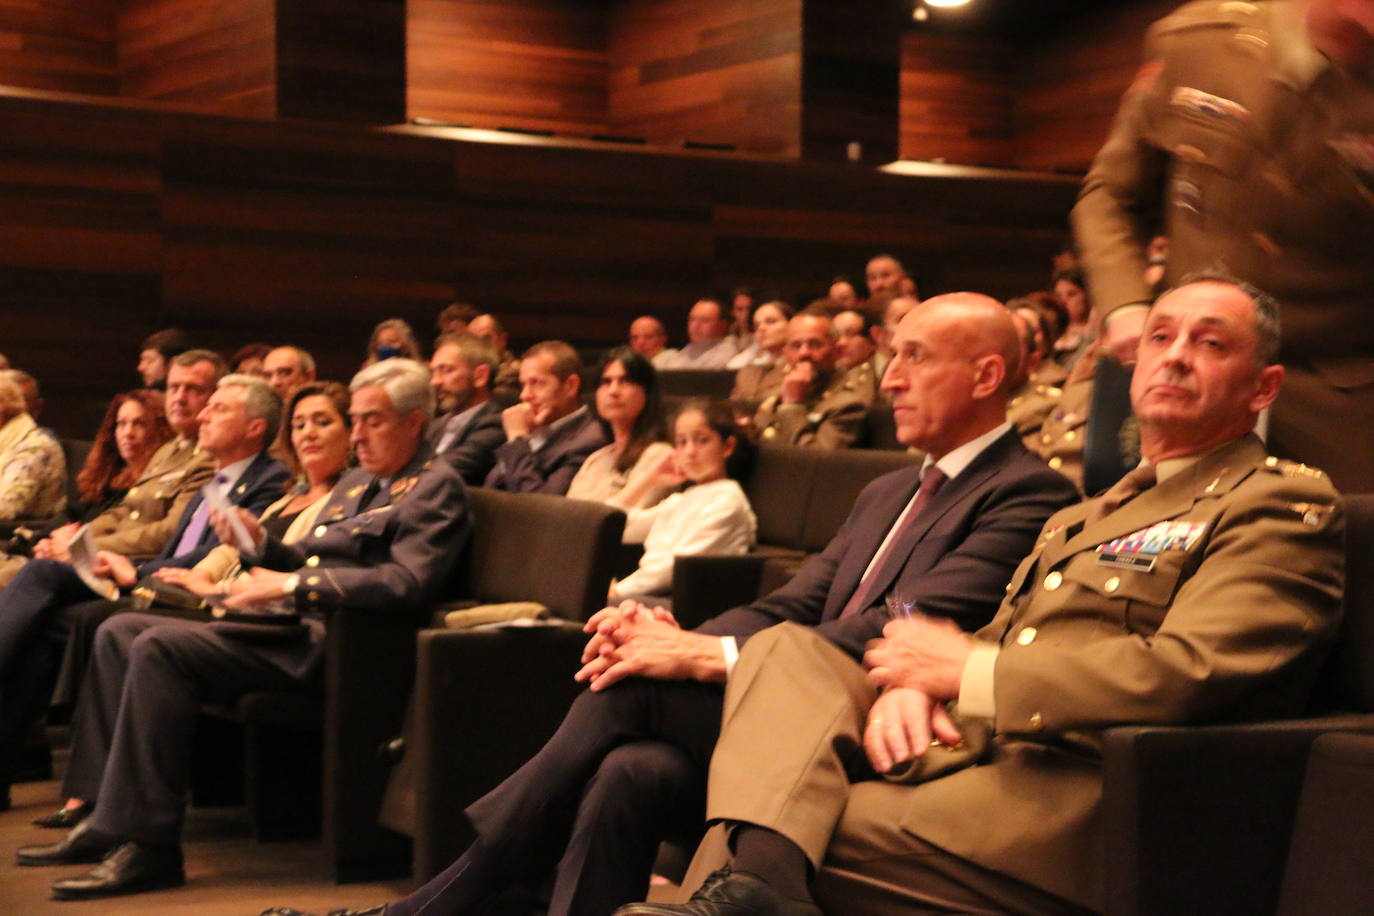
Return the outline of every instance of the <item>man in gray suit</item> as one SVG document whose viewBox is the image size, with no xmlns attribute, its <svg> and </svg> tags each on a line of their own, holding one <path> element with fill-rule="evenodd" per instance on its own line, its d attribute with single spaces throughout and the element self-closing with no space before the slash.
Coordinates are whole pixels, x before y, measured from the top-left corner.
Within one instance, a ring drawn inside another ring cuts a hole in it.
<svg viewBox="0 0 1374 916">
<path fill-rule="evenodd" d="M 471 532 L 464 485 L 450 463 L 435 460 L 423 437 L 434 406 L 428 371 L 418 362 L 398 358 L 378 363 L 359 372 L 352 381 L 352 438 L 361 468 L 345 474 L 320 512 L 318 524 L 304 540 L 289 546 L 267 536 L 248 513 L 239 513 L 254 547 L 243 556 L 252 578 L 224 601 L 229 610 L 249 614 L 291 609 L 302 617 L 295 639 L 263 639 L 275 627 L 265 623 L 208 623 L 136 613 L 114 616 L 97 631 L 92 664 L 79 701 L 68 783 L 76 795 L 95 803 L 91 816 L 56 845 L 20 848 L 20 865 L 100 863 L 88 873 L 54 882 L 54 898 L 80 899 L 184 884 L 179 841 L 189 782 L 189 747 L 201 703 L 230 700 L 250 690 L 299 690 L 319 671 L 327 610 L 356 607 L 391 613 L 419 608 L 438 596 Z M 233 535 L 227 519 L 216 513 L 215 528 L 227 543 Z"/>
</svg>

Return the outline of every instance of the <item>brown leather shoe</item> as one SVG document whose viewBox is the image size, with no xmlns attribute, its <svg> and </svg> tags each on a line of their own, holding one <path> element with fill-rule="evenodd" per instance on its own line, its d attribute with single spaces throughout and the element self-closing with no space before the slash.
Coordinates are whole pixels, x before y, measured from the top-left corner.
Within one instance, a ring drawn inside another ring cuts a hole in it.
<svg viewBox="0 0 1374 916">
<path fill-rule="evenodd" d="M 680 904 L 632 903 L 616 909 L 614 916 L 823 916 L 822 911 L 813 903 L 786 898 L 752 875 L 723 869 L 711 874 L 688 902 Z"/>
</svg>

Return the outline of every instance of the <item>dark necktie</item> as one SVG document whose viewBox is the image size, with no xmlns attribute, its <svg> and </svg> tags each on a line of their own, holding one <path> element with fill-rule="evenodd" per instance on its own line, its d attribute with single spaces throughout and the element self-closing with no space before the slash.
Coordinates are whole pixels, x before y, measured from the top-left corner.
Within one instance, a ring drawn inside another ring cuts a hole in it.
<svg viewBox="0 0 1374 916">
<path fill-rule="evenodd" d="M 1102 495 L 1088 513 L 1087 523 L 1091 525 L 1115 511 L 1122 505 L 1143 491 L 1155 485 L 1157 477 L 1155 464 L 1143 464 L 1128 473 Z"/>
<path fill-rule="evenodd" d="M 841 619 L 857 613 L 874 603 L 876 599 L 874 584 L 879 578 L 879 573 L 895 549 L 904 542 L 906 536 L 932 498 L 947 479 L 944 473 L 935 465 L 931 465 L 924 473 L 911 508 L 900 521 L 897 528 L 871 564 L 840 614 Z"/>
</svg>

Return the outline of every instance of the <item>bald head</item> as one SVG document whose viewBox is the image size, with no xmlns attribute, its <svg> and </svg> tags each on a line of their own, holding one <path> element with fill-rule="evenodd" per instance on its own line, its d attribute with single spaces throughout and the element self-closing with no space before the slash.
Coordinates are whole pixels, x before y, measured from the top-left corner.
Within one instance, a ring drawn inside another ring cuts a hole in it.
<svg viewBox="0 0 1374 916">
<path fill-rule="evenodd" d="M 667 342 L 666 330 L 660 320 L 654 316 L 644 315 L 635 319 L 630 326 L 629 340 L 630 348 L 649 360 L 665 349 Z"/>
<path fill-rule="evenodd" d="M 1008 396 L 1019 364 L 1020 342 L 1010 314 L 996 299 L 976 293 L 955 293 L 931 298 L 909 312 L 899 325 L 893 343 L 895 352 L 882 381 L 882 389 L 892 398 L 898 441 L 930 453 L 935 459 L 993 429 L 1004 421 Z"/>
</svg>

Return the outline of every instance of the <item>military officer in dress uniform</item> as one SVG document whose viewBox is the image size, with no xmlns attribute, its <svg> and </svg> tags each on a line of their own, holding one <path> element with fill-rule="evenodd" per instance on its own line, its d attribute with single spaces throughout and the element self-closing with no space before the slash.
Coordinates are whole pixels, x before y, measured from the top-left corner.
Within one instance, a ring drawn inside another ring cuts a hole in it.
<svg viewBox="0 0 1374 916">
<path fill-rule="evenodd" d="M 270 613 L 272 608 L 299 612 L 305 632 L 297 639 L 275 641 L 244 637 L 242 626 L 275 629 L 270 624 L 202 622 L 135 613 L 114 616 L 98 629 L 90 668 L 78 707 L 68 783 L 78 796 L 95 802 L 91 815 L 58 844 L 20 848 L 17 858 L 22 865 L 101 863 L 89 873 L 56 881 L 52 890 L 57 899 L 73 899 L 173 886 L 184 882 L 179 841 L 187 794 L 190 743 L 201 703 L 229 700 L 249 690 L 300 690 L 319 669 L 327 610 L 359 606 L 385 613 L 416 610 L 437 597 L 448 580 L 470 532 L 465 489 L 457 472 L 447 461 L 435 460 L 423 436 L 434 406 L 427 368 L 414 361 L 395 357 L 363 369 L 352 381 L 352 438 L 361 468 L 344 475 L 321 511 L 317 527 L 297 545 L 286 545 L 267 537 L 248 513 L 239 514 L 256 546 L 243 560 L 252 569 L 251 582 L 225 599 L 226 608 L 242 613 Z M 229 543 L 234 536 L 227 519 L 216 516 L 215 529 Z"/>
<path fill-rule="evenodd" d="M 1277 364 L 1277 313 L 1271 299 L 1228 282 L 1209 280 L 1185 286 L 1161 298 L 1149 314 L 1131 386 L 1145 461 L 1105 495 L 1054 514 L 1012 578 L 996 618 L 971 637 L 948 622 L 916 615 L 891 622 L 864 658 L 869 672 L 800 628 L 784 625 L 755 636 L 743 649 L 727 688 L 723 728 L 711 765 L 708 817 L 717 822 L 683 886 L 692 887 L 733 849 L 733 871 L 712 876 L 688 906 L 637 904 L 618 909 L 618 916 L 778 914 L 949 912 L 1081 913 L 1101 910 L 1100 731 L 1122 723 L 1180 724 L 1269 718 L 1301 711 L 1324 646 L 1338 625 L 1344 580 L 1343 516 L 1339 496 L 1322 472 L 1269 456 L 1251 432 L 1258 413 L 1276 398 L 1285 369 Z M 957 722 L 946 704 L 957 700 Z"/>
<path fill-rule="evenodd" d="M 174 357 L 168 373 L 165 410 L 174 438 L 160 446 L 150 459 L 141 478 L 131 486 L 122 500 L 88 523 L 96 548 L 128 556 L 136 561 L 149 559 L 159 553 L 174 531 L 186 505 L 209 480 L 214 470 L 211 456 L 201 453 L 196 446 L 197 419 L 226 368 L 220 356 L 208 350 L 189 350 Z M 74 523 L 58 529 L 34 546 L 34 557 L 69 561 L 68 542 L 81 526 Z M 25 564 L 25 557 L 6 555 L 0 558 L 0 587 L 8 584 Z"/>
<path fill-rule="evenodd" d="M 788 366 L 778 393 L 764 400 L 753 419 L 761 441 L 831 449 L 851 447 L 862 433 L 864 421 L 874 397 L 872 379 L 852 378 L 846 373 L 836 371 L 836 335 L 830 318 L 823 313 L 806 311 L 790 319 L 784 353 Z"/>
<path fill-rule="evenodd" d="M 1368 249 L 1374 234 L 1374 0 L 1279 0 L 1255 2 L 1204 0 L 1186 5 L 1150 29 L 1144 66 L 1123 101 L 1110 135 L 1089 171 L 1072 218 L 1108 347 L 1124 362 L 1132 354 L 1151 295 L 1146 279 L 1147 246 L 1158 230 L 1169 238 L 1165 285 L 1200 269 L 1220 268 L 1267 290 L 1285 304 L 1284 363 L 1289 375 L 1272 417 L 1269 434 L 1275 450 L 1324 467 L 1342 489 L 1374 489 L 1374 323 L 1374 261 Z"/>
</svg>

